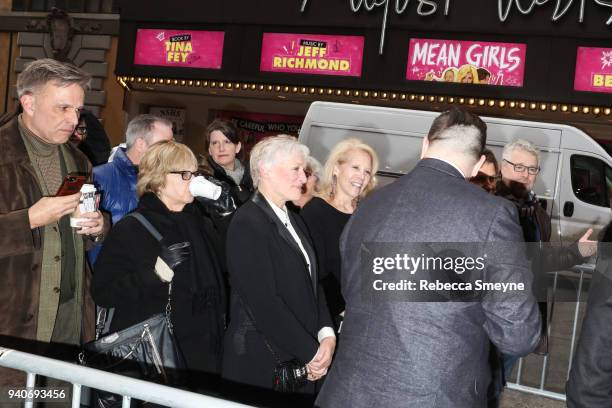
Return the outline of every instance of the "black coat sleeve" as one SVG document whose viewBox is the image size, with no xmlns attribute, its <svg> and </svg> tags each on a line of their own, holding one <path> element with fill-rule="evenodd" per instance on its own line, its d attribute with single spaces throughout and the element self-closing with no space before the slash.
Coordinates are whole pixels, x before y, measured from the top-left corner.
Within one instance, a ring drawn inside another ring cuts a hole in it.
<svg viewBox="0 0 612 408">
<path fill-rule="evenodd" d="M 167 291 L 167 285 L 158 278 L 154 270 L 156 259 L 160 252 L 160 246 L 138 221 L 128 216 L 120 221 L 111 231 L 104 244 L 96 262 L 92 284 L 92 296 L 98 306 L 107 307 L 127 306 L 141 300 L 141 294 L 148 292 Z"/>
<path fill-rule="evenodd" d="M 586 314 L 568 382 L 566 387 L 568 408 L 599 408 L 612 406 L 612 287 L 612 260 L 608 260 L 604 270 L 599 265 L 593 275 L 587 305 Z"/>
<path fill-rule="evenodd" d="M 257 328 L 267 340 L 306 363 L 312 360 L 318 349 L 318 341 L 299 321 L 287 305 L 282 296 L 282 288 L 277 287 L 275 276 L 277 267 L 273 260 L 281 255 L 271 247 L 271 243 L 274 239 L 271 232 L 266 231 L 267 225 L 260 225 L 256 220 L 245 218 L 234 218 L 228 232 L 227 259 L 231 287 L 237 292 L 252 314 Z"/>
</svg>

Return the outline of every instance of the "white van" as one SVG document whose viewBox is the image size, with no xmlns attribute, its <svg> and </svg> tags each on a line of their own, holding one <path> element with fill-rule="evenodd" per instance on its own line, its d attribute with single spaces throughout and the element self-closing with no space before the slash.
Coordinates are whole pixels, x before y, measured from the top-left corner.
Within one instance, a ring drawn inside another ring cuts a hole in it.
<svg viewBox="0 0 612 408">
<path fill-rule="evenodd" d="M 594 227 L 594 238 L 611 219 L 610 198 L 612 191 L 612 158 L 602 147 L 584 132 L 574 127 L 556 124 L 490 117 L 481 117 L 488 125 L 487 145 L 500 161 L 503 145 L 516 138 L 528 139 L 541 149 L 541 170 L 536 183 L 535 192 L 542 201 L 552 220 L 552 241 L 566 244 L 574 241 L 582 235 L 588 227 Z M 356 137 L 371 145 L 377 152 L 381 162 L 378 176 L 382 186 L 408 172 L 414 167 L 419 158 L 422 140 L 427 134 L 434 118 L 440 113 L 402 109 L 326 102 L 314 102 L 309 108 L 299 135 L 299 140 L 310 148 L 313 156 L 324 163 L 332 147 L 343 138 Z"/>
</svg>

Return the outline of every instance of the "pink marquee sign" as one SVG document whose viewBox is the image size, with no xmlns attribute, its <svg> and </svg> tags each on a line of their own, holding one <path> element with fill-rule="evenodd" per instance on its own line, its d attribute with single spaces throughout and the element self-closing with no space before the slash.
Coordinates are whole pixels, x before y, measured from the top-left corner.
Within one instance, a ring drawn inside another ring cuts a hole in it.
<svg viewBox="0 0 612 408">
<path fill-rule="evenodd" d="M 178 30 L 150 29 L 138 29 L 137 34 L 134 60 L 134 64 L 141 65 L 173 67 L 184 67 L 214 69 L 221 69 L 223 53 L 224 37 L 224 32 L 218 31 Z"/>
<path fill-rule="evenodd" d="M 574 89 L 578 91 L 603 92 L 608 93 L 612 93 L 612 48 L 578 47 L 575 72 Z"/>
<path fill-rule="evenodd" d="M 264 33 L 262 45 L 260 71 L 265 72 L 275 72 L 345 76 L 361 76 L 364 42 L 364 36 L 347 36 L 302 34 Z"/>
<path fill-rule="evenodd" d="M 526 44 L 471 41 L 463 41 L 411 38 L 410 43 L 406 79 L 411 80 L 449 82 L 518 87 L 523 86 L 526 50 Z"/>
</svg>

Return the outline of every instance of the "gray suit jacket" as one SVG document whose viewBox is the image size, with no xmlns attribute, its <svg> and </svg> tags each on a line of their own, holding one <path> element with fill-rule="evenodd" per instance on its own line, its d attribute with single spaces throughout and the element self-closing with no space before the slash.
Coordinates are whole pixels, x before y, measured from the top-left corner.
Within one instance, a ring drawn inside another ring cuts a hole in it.
<svg viewBox="0 0 612 408">
<path fill-rule="evenodd" d="M 361 249 L 367 243 L 470 242 L 489 244 L 493 242 L 507 242 L 519 254 L 506 262 L 486 267 L 491 281 L 516 281 L 531 282 L 532 278 L 524 252 L 524 244 L 516 210 L 509 201 L 488 194 L 482 189 L 466 181 L 454 167 L 440 160 L 424 159 L 408 174 L 374 194 L 360 206 L 347 225 L 341 238 L 342 270 L 342 289 L 347 305 L 336 357 L 316 403 L 317 407 L 364 407 L 437 407 L 470 408 L 486 406 L 486 393 L 490 375 L 488 360 L 490 339 L 502 353 L 510 355 L 526 355 L 537 345 L 540 331 L 540 317 L 535 299 L 530 292 L 522 292 L 503 302 L 494 295 L 470 302 L 420 302 L 374 301 L 364 294 L 362 284 L 368 279 L 360 264 Z"/>
</svg>

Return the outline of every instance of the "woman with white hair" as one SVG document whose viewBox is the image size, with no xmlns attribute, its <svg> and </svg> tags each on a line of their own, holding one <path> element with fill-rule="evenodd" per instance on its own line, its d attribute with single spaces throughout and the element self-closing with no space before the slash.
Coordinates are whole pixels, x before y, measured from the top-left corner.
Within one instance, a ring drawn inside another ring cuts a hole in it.
<svg viewBox="0 0 612 408">
<path fill-rule="evenodd" d="M 295 367 L 306 367 L 307 379 L 298 384 L 294 392 L 315 395 L 315 381 L 326 374 L 334 352 L 336 341 L 324 296 L 317 285 L 318 268 L 314 250 L 305 226 L 299 217 L 287 211 L 286 202 L 300 198 L 302 186 L 306 181 L 304 170 L 309 149 L 290 136 L 280 135 L 262 140 L 251 150 L 250 171 L 257 190 L 253 197 L 236 211 L 228 229 L 227 263 L 231 289 L 230 310 L 230 324 L 226 332 L 222 373 L 226 379 L 263 388 L 279 390 L 281 383 L 274 380 L 281 363 L 291 362 Z"/>
</svg>

